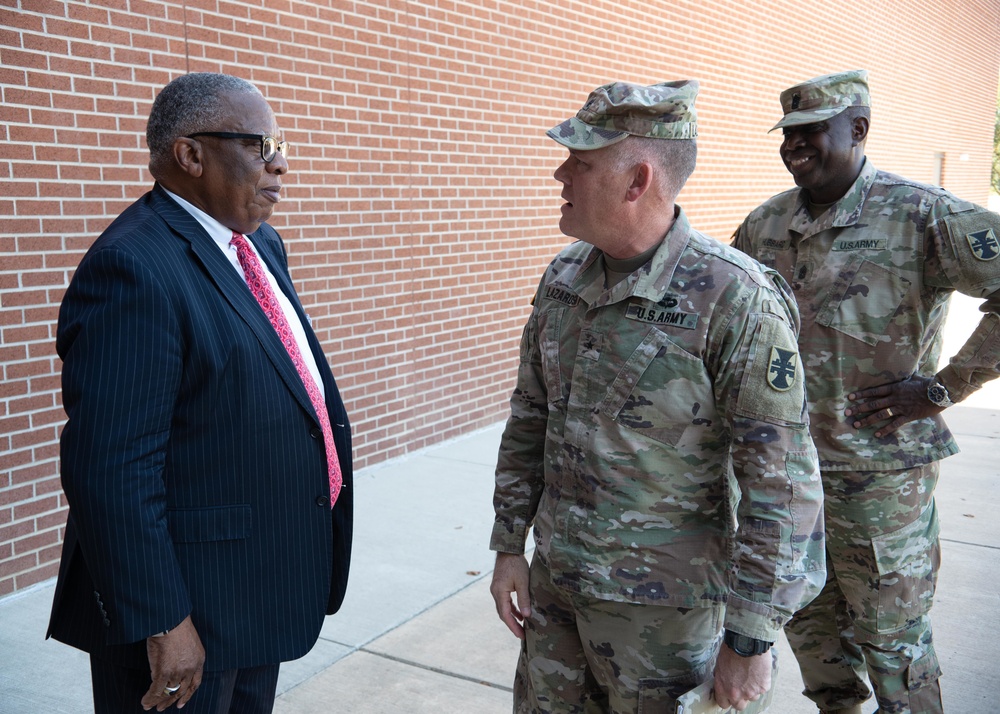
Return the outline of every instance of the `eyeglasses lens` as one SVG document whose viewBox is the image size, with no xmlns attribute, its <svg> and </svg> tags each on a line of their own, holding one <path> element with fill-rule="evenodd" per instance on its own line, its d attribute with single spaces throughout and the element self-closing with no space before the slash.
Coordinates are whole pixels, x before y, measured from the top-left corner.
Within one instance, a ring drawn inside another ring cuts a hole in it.
<svg viewBox="0 0 1000 714">
<path fill-rule="evenodd" d="M 286 154 L 287 145 L 287 141 L 279 141 L 273 137 L 265 135 L 261 140 L 261 154 L 262 158 L 265 162 L 269 162 L 273 161 L 277 153 Z"/>
</svg>

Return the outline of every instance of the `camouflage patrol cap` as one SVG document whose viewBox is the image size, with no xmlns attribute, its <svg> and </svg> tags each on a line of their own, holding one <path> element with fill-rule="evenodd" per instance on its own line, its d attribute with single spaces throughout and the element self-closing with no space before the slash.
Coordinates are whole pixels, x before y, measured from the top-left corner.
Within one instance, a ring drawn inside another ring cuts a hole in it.
<svg viewBox="0 0 1000 714">
<path fill-rule="evenodd" d="M 629 135 L 665 139 L 694 139 L 697 135 L 697 119 L 694 105 L 699 86 L 697 80 L 681 80 L 644 86 L 623 82 L 616 82 L 604 85 L 591 92 L 586 102 L 576 115 L 546 132 L 548 136 L 568 148 L 580 150 L 594 150 L 619 142 Z"/>
<path fill-rule="evenodd" d="M 838 115 L 851 106 L 870 106 L 870 100 L 866 70 L 854 70 L 816 77 L 783 91 L 780 96 L 784 117 L 770 131 L 785 127 L 802 125 L 820 122 Z"/>
</svg>

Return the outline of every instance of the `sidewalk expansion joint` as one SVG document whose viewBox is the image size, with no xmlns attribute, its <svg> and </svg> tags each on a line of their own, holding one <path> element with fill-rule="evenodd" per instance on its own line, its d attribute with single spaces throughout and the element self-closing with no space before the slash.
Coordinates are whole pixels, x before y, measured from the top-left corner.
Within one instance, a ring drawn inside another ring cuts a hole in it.
<svg viewBox="0 0 1000 714">
<path fill-rule="evenodd" d="M 946 538 L 940 538 L 941 542 L 965 545 L 978 548 L 983 548 L 996 550 L 1000 550 L 1000 546 L 991 545 L 982 543 L 976 543 Z"/>
<path fill-rule="evenodd" d="M 457 673 L 438 667 L 431 666 L 382 652 L 371 650 L 365 647 L 362 647 L 357 650 L 368 654 L 399 663 L 404 665 L 421 669 L 453 678 L 485 686 L 510 693 L 513 693 L 513 688 L 509 686 L 500 685 L 479 678 Z"/>
</svg>

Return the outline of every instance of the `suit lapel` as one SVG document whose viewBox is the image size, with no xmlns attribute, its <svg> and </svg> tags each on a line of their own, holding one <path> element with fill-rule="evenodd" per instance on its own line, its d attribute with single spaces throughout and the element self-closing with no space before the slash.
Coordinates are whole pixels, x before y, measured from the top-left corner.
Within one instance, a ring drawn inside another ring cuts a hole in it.
<svg viewBox="0 0 1000 714">
<path fill-rule="evenodd" d="M 251 328 L 263 349 L 286 385 L 307 412 L 316 420 L 311 401 L 299 375 L 288 353 L 270 322 L 243 280 L 198 221 L 172 199 L 157 184 L 152 193 L 151 206 L 177 234 L 189 242 L 195 255 L 202 264 L 210 278 L 243 321 Z M 282 280 L 281 271 L 275 271 L 272 263 L 268 261 L 269 267 L 278 279 Z"/>
<path fill-rule="evenodd" d="M 274 241 L 263 235 L 263 227 L 250 237 L 268 268 L 291 303 L 304 329 L 311 352 L 319 370 L 328 407 L 334 400 L 332 395 L 336 393 L 336 386 L 332 378 L 332 374 L 319 341 L 312 328 L 310 319 L 305 312 L 289 275 L 283 264 L 279 262 L 278 249 L 273 245 Z"/>
<path fill-rule="evenodd" d="M 305 331 L 307 339 L 322 380 L 328 414 L 333 428 L 334 437 L 342 470 L 346 478 L 350 471 L 350 448 L 347 438 L 348 432 L 346 428 L 347 422 L 339 392 L 324 352 L 298 297 L 286 268 L 281 247 L 277 239 L 266 234 L 273 233 L 273 229 L 262 227 L 250 237 L 259 254 L 291 303 Z"/>
</svg>

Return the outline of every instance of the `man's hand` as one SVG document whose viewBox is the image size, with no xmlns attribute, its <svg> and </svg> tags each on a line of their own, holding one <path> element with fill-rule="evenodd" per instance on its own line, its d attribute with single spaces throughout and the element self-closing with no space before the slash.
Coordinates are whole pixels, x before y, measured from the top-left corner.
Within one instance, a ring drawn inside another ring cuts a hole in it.
<svg viewBox="0 0 1000 714">
<path fill-rule="evenodd" d="M 933 378 L 912 376 L 906 380 L 850 393 L 847 399 L 855 404 L 845 410 L 846 417 L 857 417 L 851 424 L 856 428 L 868 427 L 878 422 L 888 420 L 888 423 L 878 429 L 874 435 L 879 438 L 891 434 L 908 422 L 936 415 L 945 410 L 930 401 L 927 397 L 927 388 Z"/>
<path fill-rule="evenodd" d="M 151 671 L 152 685 L 140 701 L 145 711 L 155 708 L 160 712 L 175 704 L 179 710 L 187 703 L 201 684 L 205 652 L 190 615 L 176 627 L 163 636 L 146 638 L 147 650 Z M 171 693 L 165 689 L 180 687 Z"/>
<path fill-rule="evenodd" d="M 714 695 L 716 702 L 722 709 L 732 708 L 742 712 L 750 703 L 766 693 L 771 684 L 772 654 L 768 652 L 750 657 L 743 657 L 736 654 L 728 645 L 722 644 L 716 663 L 714 678 Z"/>
<path fill-rule="evenodd" d="M 490 591 L 494 599 L 497 612 L 500 618 L 519 639 L 524 639 L 523 620 L 531 615 L 528 590 L 529 576 L 529 568 L 527 560 L 523 554 L 498 553 Z M 516 608 L 512 595 L 516 595 Z"/>
</svg>

